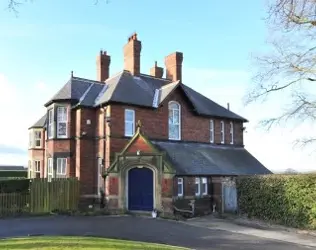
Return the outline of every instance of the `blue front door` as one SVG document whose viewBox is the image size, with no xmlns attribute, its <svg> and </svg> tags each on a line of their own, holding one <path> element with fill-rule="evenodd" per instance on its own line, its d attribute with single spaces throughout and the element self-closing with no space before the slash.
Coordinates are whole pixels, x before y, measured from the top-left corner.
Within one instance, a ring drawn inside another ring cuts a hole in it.
<svg viewBox="0 0 316 250">
<path fill-rule="evenodd" d="M 151 169 L 144 167 L 140 168 L 133 168 L 129 170 L 128 175 L 128 206 L 129 210 L 134 210 L 153 211 L 153 172 Z"/>
</svg>

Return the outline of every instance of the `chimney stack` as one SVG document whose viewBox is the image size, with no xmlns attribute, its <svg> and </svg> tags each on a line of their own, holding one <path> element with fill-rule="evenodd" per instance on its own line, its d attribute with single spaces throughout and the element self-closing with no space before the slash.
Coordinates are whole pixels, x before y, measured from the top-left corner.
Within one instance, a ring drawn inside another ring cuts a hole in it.
<svg viewBox="0 0 316 250">
<path fill-rule="evenodd" d="M 142 46 L 140 41 L 137 38 L 137 34 L 135 33 L 128 38 L 128 42 L 124 47 L 124 69 L 130 71 L 131 74 L 136 76 L 140 74 L 140 55 Z"/>
<path fill-rule="evenodd" d="M 107 79 L 109 78 L 109 71 L 110 61 L 110 57 L 111 56 L 107 55 L 107 52 L 101 50 L 99 55 L 98 55 L 96 60 L 97 68 L 97 81 L 103 82 Z"/>
<path fill-rule="evenodd" d="M 183 57 L 183 53 L 179 52 L 175 52 L 165 57 L 166 74 L 166 78 L 173 81 L 174 82 L 180 80 L 178 81 L 182 82 L 182 67 Z"/>
<path fill-rule="evenodd" d="M 162 67 L 158 67 L 157 65 L 157 61 L 155 61 L 155 63 L 154 68 L 153 66 L 150 70 L 150 75 L 155 77 L 158 78 L 162 78 L 163 76 L 163 71 L 164 71 Z"/>
</svg>

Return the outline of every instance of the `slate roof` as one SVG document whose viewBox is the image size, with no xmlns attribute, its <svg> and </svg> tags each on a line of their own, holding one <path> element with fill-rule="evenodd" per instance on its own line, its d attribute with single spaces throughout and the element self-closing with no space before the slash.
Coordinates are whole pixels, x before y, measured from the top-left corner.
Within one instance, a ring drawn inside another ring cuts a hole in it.
<svg viewBox="0 0 316 250">
<path fill-rule="evenodd" d="M 0 165 L 0 171 L 27 171 L 27 168 L 26 168 L 22 166 L 12 166 L 4 165 Z"/>
<path fill-rule="evenodd" d="M 34 128 L 44 128 L 42 127 L 46 126 L 46 122 L 47 114 L 44 115 L 44 116 L 39 119 L 36 123 L 32 125 L 29 129 Z"/>
<path fill-rule="evenodd" d="M 83 106 L 92 108 L 106 103 L 114 102 L 140 106 L 153 108 L 157 108 L 167 97 L 171 93 L 178 88 L 182 89 L 184 93 L 188 98 L 194 108 L 194 111 L 199 115 L 233 119 L 247 122 L 246 119 L 221 106 L 184 84 L 179 82 L 172 82 L 169 80 L 142 74 L 138 76 L 134 76 L 128 71 L 123 70 L 105 81 L 105 83 L 87 79 L 72 76 L 68 81 L 45 105 L 47 108 L 51 103 L 61 101 L 72 101 L 73 107 Z"/>
<path fill-rule="evenodd" d="M 174 167 L 178 175 L 218 175 L 223 176 L 227 175 L 229 176 L 270 174 L 273 173 L 266 168 L 253 156 L 243 147 L 214 145 L 205 143 L 158 141 L 152 140 L 151 142 L 160 150 L 167 153 L 167 158 Z"/>
</svg>

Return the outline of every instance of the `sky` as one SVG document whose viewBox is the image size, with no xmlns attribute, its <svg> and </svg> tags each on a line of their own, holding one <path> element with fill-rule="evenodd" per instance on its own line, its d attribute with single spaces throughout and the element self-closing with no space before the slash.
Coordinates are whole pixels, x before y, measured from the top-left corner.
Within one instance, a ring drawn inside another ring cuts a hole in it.
<svg viewBox="0 0 316 250">
<path fill-rule="evenodd" d="M 244 105 L 243 99 L 248 89 L 254 84 L 251 79 L 257 69 L 252 56 L 269 51 L 270 47 L 266 42 L 269 34 L 264 20 L 265 14 L 265 1 L 217 1 L 203 0 L 199 1 L 167 0 L 152 1 L 144 0 L 99 0 L 97 5 L 95 0 L 56 0 L 44 1 L 38 0 L 19 6 L 18 15 L 6 9 L 7 0 L 1 0 L 0 8 L 0 112 L 3 122 L 0 123 L 0 164 L 27 164 L 28 128 L 45 113 L 44 103 L 67 82 L 73 70 L 75 76 L 96 79 L 96 66 L 95 59 L 100 49 L 106 50 L 111 56 L 110 75 L 123 69 L 123 47 L 129 35 L 136 31 L 142 43 L 141 66 L 142 73 L 147 73 L 157 60 L 159 66 L 164 66 L 164 57 L 175 51 L 180 51 L 184 53 L 183 70 L 183 83 L 202 93 L 225 107 L 229 101 L 231 110 L 247 118 L 250 122 L 245 124 L 246 130 L 244 138 L 245 147 L 271 171 L 280 171 L 290 168 L 300 171 L 316 170 L 315 164 L 316 154 L 312 148 L 302 149 L 294 146 L 294 141 L 315 128 L 310 124 L 287 124 L 275 127 L 268 131 L 259 126 L 259 121 L 280 113 L 288 101 L 284 95 L 275 96 L 264 103 L 260 102 L 249 106 Z"/>
</svg>

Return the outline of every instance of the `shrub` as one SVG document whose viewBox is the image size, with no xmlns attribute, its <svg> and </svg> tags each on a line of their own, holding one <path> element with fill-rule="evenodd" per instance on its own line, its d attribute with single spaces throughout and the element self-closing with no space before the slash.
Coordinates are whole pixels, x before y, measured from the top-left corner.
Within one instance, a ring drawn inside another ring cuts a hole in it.
<svg viewBox="0 0 316 250">
<path fill-rule="evenodd" d="M 0 183 L 0 193 L 22 193 L 29 192 L 30 182 L 30 180 L 28 179 L 10 179 L 8 180 L 1 180 Z"/>
<path fill-rule="evenodd" d="M 316 174 L 302 174 L 298 175 L 270 175 L 262 176 L 240 177 L 237 180 L 238 199 L 239 209 L 242 214 L 247 214 L 248 216 L 273 222 L 282 224 L 287 226 L 310 229 L 316 229 Z"/>
<path fill-rule="evenodd" d="M 27 178 L 27 171 L 0 171 L 0 178 L 15 177 L 20 177 Z"/>
</svg>

